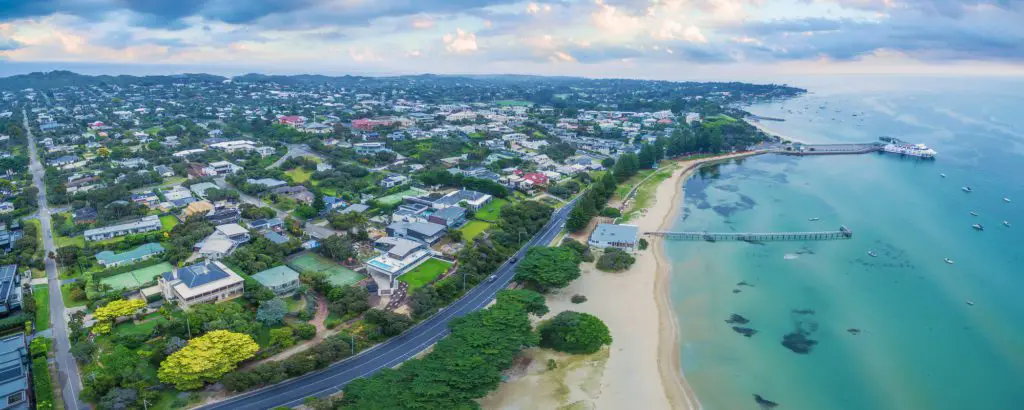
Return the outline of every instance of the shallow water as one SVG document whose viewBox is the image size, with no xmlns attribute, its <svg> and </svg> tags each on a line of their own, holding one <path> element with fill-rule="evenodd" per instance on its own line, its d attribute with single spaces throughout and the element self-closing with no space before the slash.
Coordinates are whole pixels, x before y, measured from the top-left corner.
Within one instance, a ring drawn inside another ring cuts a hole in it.
<svg viewBox="0 0 1024 410">
<path fill-rule="evenodd" d="M 811 142 L 869 142 L 884 134 L 930 145 L 940 153 L 935 162 L 881 154 L 815 157 L 759 156 L 708 169 L 686 182 L 686 205 L 674 229 L 693 231 L 746 232 L 836 230 L 844 224 L 854 231 L 853 239 L 825 242 L 725 243 L 670 242 L 665 245 L 673 266 L 670 295 L 680 324 L 683 370 L 707 410 L 757 408 L 755 393 L 788 409 L 1015 409 L 1024 401 L 1024 299 L 1017 295 L 1024 287 L 1024 106 L 1014 90 L 1024 91 L 1022 83 L 977 83 L 981 90 L 963 90 L 961 82 L 909 86 L 895 82 L 887 87 L 874 83 L 869 92 L 852 87 L 819 87 L 813 93 L 791 101 L 750 107 L 753 113 L 787 118 L 787 122 L 766 124 L 770 129 Z M 781 343 L 787 337 L 803 344 L 791 350 Z M 749 323 L 726 323 L 732 314 L 742 315 Z M 973 223 L 985 225 L 983 233 L 971 229 Z M 974 193 L 960 192 L 963 185 L 973 186 Z M 1005 228 L 1001 221 L 1019 224 Z"/>
</svg>

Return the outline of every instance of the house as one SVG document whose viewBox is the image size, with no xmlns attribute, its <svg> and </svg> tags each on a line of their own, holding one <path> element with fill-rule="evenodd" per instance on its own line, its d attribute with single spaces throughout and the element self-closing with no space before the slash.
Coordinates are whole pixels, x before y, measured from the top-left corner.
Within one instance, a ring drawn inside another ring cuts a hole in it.
<svg viewBox="0 0 1024 410">
<path fill-rule="evenodd" d="M 589 245 L 594 247 L 603 249 L 609 247 L 613 247 L 632 252 L 636 247 L 638 240 L 638 234 L 639 230 L 636 225 L 599 224 L 591 235 L 588 241 Z"/>
<path fill-rule="evenodd" d="M 292 126 L 297 126 L 301 125 L 305 123 L 305 118 L 301 116 L 283 116 L 278 119 L 280 124 Z"/>
<path fill-rule="evenodd" d="M 251 185 L 262 185 L 266 187 L 265 189 L 271 189 L 287 185 L 287 182 L 271 178 L 261 178 L 257 179 L 249 178 L 246 182 Z"/>
<path fill-rule="evenodd" d="M 177 301 L 178 305 L 186 310 L 193 306 L 203 303 L 218 302 L 232 299 L 243 295 L 243 279 L 236 273 L 220 262 L 204 262 L 164 273 L 158 280 L 158 285 L 167 301 Z"/>
<path fill-rule="evenodd" d="M 13 312 L 21 309 L 22 305 L 22 295 L 21 276 L 17 271 L 17 264 L 0 266 L 0 316 L 6 316 Z"/>
<path fill-rule="evenodd" d="M 78 161 L 78 157 L 73 155 L 68 155 L 55 158 L 47 161 L 47 164 L 52 166 L 59 167 L 74 163 L 74 162 Z"/>
<path fill-rule="evenodd" d="M 128 159 L 111 161 L 112 165 L 117 168 L 124 168 L 133 169 L 148 166 L 149 162 L 142 158 L 130 158 Z"/>
<path fill-rule="evenodd" d="M 166 250 L 158 243 L 148 243 L 122 253 L 117 253 L 107 250 L 100 252 L 95 255 L 97 262 L 105 268 L 109 268 L 124 265 L 129 265 L 149 259 L 157 255 L 161 254 Z"/>
<path fill-rule="evenodd" d="M 299 273 L 284 265 L 275 267 L 253 274 L 252 278 L 279 296 L 287 295 L 295 291 L 299 285 Z"/>
<path fill-rule="evenodd" d="M 154 172 L 158 173 L 162 177 L 173 177 L 175 174 L 174 170 L 171 167 L 163 165 L 158 165 L 154 167 Z"/>
<path fill-rule="evenodd" d="M 363 213 L 369 210 L 371 208 L 367 205 L 363 204 L 353 204 L 340 212 L 341 213 Z"/>
<path fill-rule="evenodd" d="M 30 369 L 31 360 L 24 333 L 18 333 L 0 338 L 0 397 L 4 397 L 0 403 L 0 408 L 7 410 L 13 409 L 20 410 L 27 410 L 33 408 L 29 405 Z"/>
<path fill-rule="evenodd" d="M 84 236 L 87 241 L 98 241 L 131 234 L 145 233 L 162 229 L 162 225 L 159 217 L 155 215 L 150 215 L 143 218 L 125 223 L 100 228 L 90 229 L 84 232 Z"/>
<path fill-rule="evenodd" d="M 434 201 L 432 206 L 436 209 L 441 209 L 453 206 L 458 206 L 464 202 L 469 209 L 477 210 L 493 199 L 491 195 L 482 193 L 475 191 L 462 189 L 452 192 Z"/>
<path fill-rule="evenodd" d="M 281 229 L 283 226 L 283 220 L 276 218 L 272 218 L 270 219 L 261 219 L 253 220 L 248 223 L 249 229 L 259 232 L 273 230 Z"/>
<path fill-rule="evenodd" d="M 388 289 L 394 288 L 394 279 L 411 270 L 431 257 L 432 252 L 422 243 L 402 238 L 392 237 L 383 237 L 374 242 L 374 246 L 381 254 L 367 262 L 367 268 L 371 275 L 375 274 L 387 279 Z"/>
<path fill-rule="evenodd" d="M 159 197 L 151 191 L 149 192 L 135 193 L 131 195 L 131 199 L 133 203 L 141 204 L 147 206 L 151 206 L 159 202 Z"/>
<path fill-rule="evenodd" d="M 296 128 L 302 131 L 308 133 L 321 134 L 325 134 L 333 132 L 333 127 L 327 125 L 322 123 L 317 123 L 313 122 Z"/>
<path fill-rule="evenodd" d="M 263 237 L 269 241 L 277 245 L 283 245 L 289 243 L 289 238 L 283 234 L 273 231 L 267 231 L 263 233 Z"/>
<path fill-rule="evenodd" d="M 175 186 L 162 192 L 164 198 L 168 201 L 174 201 L 187 198 L 192 198 L 192 192 L 188 189 L 181 186 Z"/>
<path fill-rule="evenodd" d="M 383 188 L 388 189 L 405 183 L 408 179 L 406 176 L 397 174 L 391 174 L 386 177 L 380 181 L 380 184 Z"/>
<path fill-rule="evenodd" d="M 208 201 L 204 200 L 190 203 L 186 207 L 182 212 L 183 218 L 186 218 L 197 215 L 204 215 L 214 210 L 214 205 Z"/>
<path fill-rule="evenodd" d="M 248 230 L 236 223 L 225 224 L 216 226 L 214 234 L 220 234 L 230 239 L 238 244 L 241 244 L 247 242 L 251 239 Z"/>
<path fill-rule="evenodd" d="M 353 144 L 353 148 L 357 155 L 372 155 L 381 152 L 388 151 L 388 150 L 383 142 L 365 142 L 361 143 L 357 143 Z"/>
<path fill-rule="evenodd" d="M 219 189 L 219 187 L 213 183 L 209 182 L 203 182 L 190 186 L 190 190 L 199 198 L 206 198 L 205 192 L 211 189 Z"/>
<path fill-rule="evenodd" d="M 395 222 L 387 226 L 386 230 L 389 236 L 410 239 L 428 244 L 428 245 L 436 243 L 447 231 L 447 226 L 429 222 Z"/>
<path fill-rule="evenodd" d="M 527 173 L 522 176 L 523 180 L 536 187 L 543 187 L 548 185 L 549 181 L 549 177 L 543 173 L 537 172 L 533 172 L 531 173 Z"/>
<path fill-rule="evenodd" d="M 457 206 L 455 207 L 449 207 L 438 210 L 427 217 L 426 221 L 445 226 L 450 229 L 462 225 L 466 220 L 466 210 Z"/>
<path fill-rule="evenodd" d="M 15 210 L 13 203 L 5 201 L 4 202 L 0 202 L 0 214 L 4 214 L 12 212 Z"/>
<path fill-rule="evenodd" d="M 204 175 L 211 175 L 215 176 L 233 174 L 243 169 L 243 168 L 237 165 L 227 161 L 218 161 L 210 163 L 207 167 L 203 167 Z"/>
<path fill-rule="evenodd" d="M 323 200 L 325 205 L 324 212 L 330 212 L 343 208 L 348 204 L 342 199 L 334 196 L 324 195 Z"/>
<path fill-rule="evenodd" d="M 304 186 L 292 186 L 290 187 L 280 187 L 273 190 L 271 192 L 278 195 L 284 195 L 294 199 L 299 202 L 305 203 L 307 205 L 312 203 L 314 199 L 314 194 L 309 189 Z"/>
</svg>

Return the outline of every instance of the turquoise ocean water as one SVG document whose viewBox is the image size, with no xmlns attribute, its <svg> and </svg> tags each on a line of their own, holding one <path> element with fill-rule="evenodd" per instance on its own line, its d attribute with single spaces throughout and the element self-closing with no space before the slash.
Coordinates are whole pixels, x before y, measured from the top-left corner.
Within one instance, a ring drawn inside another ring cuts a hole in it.
<svg viewBox="0 0 1024 410">
<path fill-rule="evenodd" d="M 758 409 L 754 393 L 778 404 L 778 409 L 1024 409 L 1024 98 L 1024 82 L 970 79 L 826 78 L 800 83 L 812 92 L 794 100 L 751 106 L 751 113 L 787 118 L 786 122 L 765 124 L 769 129 L 813 143 L 868 142 L 885 135 L 927 144 L 940 152 L 937 161 L 926 161 L 879 154 L 801 158 L 763 155 L 709 169 L 686 182 L 686 203 L 675 226 L 676 230 L 753 232 L 837 229 L 843 223 L 855 232 L 852 241 L 765 244 L 666 242 L 666 252 L 673 261 L 670 295 L 680 324 L 682 368 L 706 410 Z M 807 354 L 797 354 L 781 344 L 788 333 L 815 342 Z M 743 326 L 725 323 L 735 313 L 751 321 Z M 757 330 L 750 338 L 735 331 L 733 325 Z M 983 233 L 971 229 L 974 222 L 985 226 Z M 974 193 L 960 192 L 963 185 L 973 186 Z"/>
</svg>

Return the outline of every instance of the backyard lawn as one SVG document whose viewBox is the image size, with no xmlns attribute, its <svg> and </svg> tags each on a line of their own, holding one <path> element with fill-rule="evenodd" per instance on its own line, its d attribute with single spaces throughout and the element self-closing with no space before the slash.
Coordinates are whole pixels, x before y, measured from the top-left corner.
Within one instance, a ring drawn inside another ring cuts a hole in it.
<svg viewBox="0 0 1024 410">
<path fill-rule="evenodd" d="M 33 287 L 33 296 L 36 305 L 35 320 L 35 327 L 37 331 L 41 331 L 47 329 L 50 325 L 48 299 L 48 289 L 47 285 L 37 285 Z"/>
<path fill-rule="evenodd" d="M 445 272 L 453 264 L 436 258 L 431 258 L 426 261 L 408 273 L 402 275 L 399 280 L 408 284 L 409 288 L 407 293 L 410 293 L 417 289 L 426 285 Z"/>
<path fill-rule="evenodd" d="M 506 199 L 495 198 L 491 201 L 479 209 L 475 214 L 475 218 L 485 221 L 493 222 L 497 221 L 500 214 L 500 208 L 509 203 Z"/>
<path fill-rule="evenodd" d="M 284 172 L 287 176 L 291 177 L 294 182 L 300 184 L 305 182 L 309 180 L 313 172 L 300 167 Z"/>
<path fill-rule="evenodd" d="M 123 335 L 121 336 L 143 334 L 147 335 L 151 334 L 154 327 L 160 323 L 166 323 L 167 319 L 161 316 L 157 311 L 146 316 L 141 323 L 136 324 L 134 321 L 128 321 L 117 325 L 112 331 L 114 334 Z"/>
<path fill-rule="evenodd" d="M 464 242 L 470 243 L 474 238 L 488 229 L 492 224 L 488 222 L 478 221 L 470 221 L 460 228 L 459 229 L 462 233 Z"/>
<path fill-rule="evenodd" d="M 313 253 L 307 252 L 300 254 L 289 261 L 288 265 L 298 272 L 323 272 L 327 275 L 329 282 L 336 286 L 350 286 L 362 280 L 364 276 L 329 259 Z"/>
<path fill-rule="evenodd" d="M 168 232 L 176 226 L 179 222 L 175 216 L 171 215 L 163 215 L 165 216 L 160 216 L 160 220 L 162 225 L 162 231 Z"/>
<path fill-rule="evenodd" d="M 164 262 L 159 264 L 150 266 L 119 274 L 100 279 L 100 283 L 108 285 L 113 289 L 122 290 L 128 289 L 128 290 L 140 288 L 145 284 L 154 281 L 154 276 L 173 271 L 173 267 L 170 263 Z"/>
<path fill-rule="evenodd" d="M 77 235 L 73 237 L 58 236 L 54 236 L 54 245 L 58 248 L 67 246 L 71 246 L 84 247 L 85 241 L 84 236 L 80 235 Z"/>
<path fill-rule="evenodd" d="M 76 301 L 72 300 L 70 295 L 72 288 L 72 283 L 67 283 L 62 285 L 61 284 L 61 289 L 62 297 L 65 307 L 69 308 L 73 307 L 84 306 L 88 304 L 87 300 Z"/>
</svg>

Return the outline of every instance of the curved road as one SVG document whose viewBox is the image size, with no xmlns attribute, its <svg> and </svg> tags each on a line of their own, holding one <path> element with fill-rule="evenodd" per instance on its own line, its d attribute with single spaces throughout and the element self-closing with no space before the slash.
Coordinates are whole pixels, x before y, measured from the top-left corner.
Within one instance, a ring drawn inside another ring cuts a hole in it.
<svg viewBox="0 0 1024 410">
<path fill-rule="evenodd" d="M 514 264 L 507 261 L 495 272 L 496 280 L 479 284 L 460 299 L 403 334 L 320 371 L 308 374 L 199 408 L 203 410 L 267 409 L 279 406 L 291 407 L 301 405 L 304 398 L 311 396 L 324 397 L 341 391 L 345 385 L 358 378 L 370 376 L 382 369 L 394 367 L 418 354 L 448 334 L 448 322 L 452 319 L 483 308 L 493 300 L 497 292 L 507 287 L 514 275 Z M 549 244 L 556 237 L 568 215 L 575 200 L 555 211 L 547 225 L 514 255 L 520 259 L 529 247 Z"/>
</svg>

